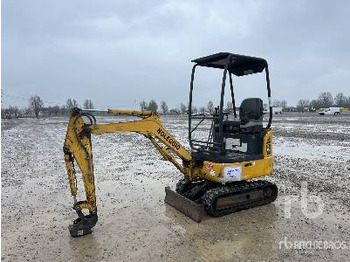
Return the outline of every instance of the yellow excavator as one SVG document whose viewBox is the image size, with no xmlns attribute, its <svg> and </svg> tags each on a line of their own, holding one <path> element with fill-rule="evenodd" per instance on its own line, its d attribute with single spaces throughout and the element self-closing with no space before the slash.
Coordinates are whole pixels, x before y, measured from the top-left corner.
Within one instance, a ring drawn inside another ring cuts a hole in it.
<svg viewBox="0 0 350 262">
<path fill-rule="evenodd" d="M 188 115 L 188 136 L 191 152 L 182 145 L 164 128 L 157 113 L 150 111 L 109 109 L 103 112 L 113 116 L 127 115 L 139 117 L 140 120 L 108 123 L 96 123 L 96 110 L 83 110 L 75 107 L 71 112 L 63 150 L 70 187 L 74 201 L 73 208 L 79 216 L 68 228 L 72 237 L 82 236 L 91 233 L 98 220 L 97 211 L 91 135 L 101 135 L 107 133 L 134 132 L 147 138 L 166 160 L 170 161 L 185 176 L 177 183 L 175 192 L 166 186 L 165 202 L 174 207 L 194 220 L 200 222 L 205 212 L 213 216 L 220 216 L 273 202 L 277 196 L 277 186 L 273 183 L 256 178 L 272 175 L 273 170 L 272 131 L 271 127 L 272 117 L 271 94 L 268 65 L 265 59 L 223 52 L 192 60 L 195 63 L 192 70 L 190 85 Z M 192 102 L 196 69 L 202 67 L 216 68 L 223 71 L 220 93 L 220 103 L 210 114 L 206 113 L 200 114 L 192 112 Z M 269 106 L 269 117 L 267 123 L 263 124 L 263 101 L 259 98 L 246 98 L 236 109 L 232 76 L 244 76 L 265 71 Z M 78 189 L 76 175 L 75 162 L 79 168 L 81 172 L 87 200 L 77 201 L 77 195 Z M 224 109 L 225 89 L 229 89 L 229 94 L 232 105 L 231 111 Z M 207 135 L 203 136 L 203 130 L 207 130 Z"/>
</svg>

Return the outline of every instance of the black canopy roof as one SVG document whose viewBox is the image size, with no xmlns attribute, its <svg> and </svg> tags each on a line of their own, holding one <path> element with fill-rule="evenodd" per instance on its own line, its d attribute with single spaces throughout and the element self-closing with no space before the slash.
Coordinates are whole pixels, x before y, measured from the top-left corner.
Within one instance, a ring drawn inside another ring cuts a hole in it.
<svg viewBox="0 0 350 262">
<path fill-rule="evenodd" d="M 224 69 L 228 55 L 232 55 L 231 63 L 229 64 L 228 69 L 229 71 L 237 76 L 241 76 L 249 74 L 258 73 L 262 72 L 267 65 L 266 59 L 261 58 L 246 56 L 225 52 L 221 52 L 212 55 L 192 60 L 194 62 L 201 66 L 219 68 Z"/>
</svg>

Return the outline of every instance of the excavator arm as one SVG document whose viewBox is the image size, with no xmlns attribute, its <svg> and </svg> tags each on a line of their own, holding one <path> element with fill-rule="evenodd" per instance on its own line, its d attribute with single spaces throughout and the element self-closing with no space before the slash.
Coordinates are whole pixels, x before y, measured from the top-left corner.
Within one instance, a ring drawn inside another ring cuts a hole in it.
<svg viewBox="0 0 350 262">
<path fill-rule="evenodd" d="M 73 237 L 89 234 L 97 222 L 97 210 L 95 190 L 93 159 L 91 138 L 91 134 L 101 135 L 106 133 L 133 132 L 141 134 L 148 138 L 161 154 L 164 158 L 174 164 L 177 169 L 187 177 L 190 175 L 191 169 L 187 167 L 191 160 L 191 154 L 173 137 L 169 133 L 161 123 L 158 115 L 151 111 L 110 109 L 104 113 L 112 115 L 128 115 L 141 117 L 141 120 L 110 123 L 97 123 L 95 118 L 90 111 L 74 108 L 71 113 L 63 149 L 67 172 L 71 191 L 74 201 L 73 208 L 79 216 L 69 228 L 70 232 Z M 77 189 L 75 162 L 81 172 L 86 196 L 86 200 L 82 201 L 77 201 L 78 187 Z M 181 164 L 174 155 L 183 160 Z M 84 215 L 83 210 L 87 210 L 89 214 Z M 172 151 L 172 155 L 169 151 Z"/>
</svg>

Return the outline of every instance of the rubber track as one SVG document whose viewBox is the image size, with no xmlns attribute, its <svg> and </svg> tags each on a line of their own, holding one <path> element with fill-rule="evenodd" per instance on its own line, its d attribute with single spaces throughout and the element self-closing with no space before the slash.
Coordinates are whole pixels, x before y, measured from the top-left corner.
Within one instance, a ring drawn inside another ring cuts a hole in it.
<svg viewBox="0 0 350 262">
<path fill-rule="evenodd" d="M 185 179 L 181 179 L 177 182 L 176 187 L 176 192 L 180 194 L 183 194 L 186 190 L 187 187 L 190 182 Z"/>
<path fill-rule="evenodd" d="M 216 217 L 225 215 L 247 209 L 271 203 L 276 199 L 278 191 L 276 185 L 267 181 L 260 180 L 248 182 L 246 181 L 235 184 L 217 187 L 217 188 L 210 189 L 203 195 L 202 199 L 206 212 L 211 215 Z M 273 193 L 270 197 L 266 197 L 262 199 L 254 199 L 249 202 L 249 199 L 247 204 L 235 206 L 219 210 L 216 210 L 216 202 L 218 198 L 223 197 L 248 193 L 247 192 L 261 189 L 266 190 L 267 188 L 271 188 Z"/>
</svg>

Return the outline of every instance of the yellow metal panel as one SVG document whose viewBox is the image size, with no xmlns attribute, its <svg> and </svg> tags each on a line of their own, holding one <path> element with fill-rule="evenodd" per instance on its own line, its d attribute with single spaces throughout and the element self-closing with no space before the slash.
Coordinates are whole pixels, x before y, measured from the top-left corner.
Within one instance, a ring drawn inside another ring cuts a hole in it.
<svg viewBox="0 0 350 262">
<path fill-rule="evenodd" d="M 263 138 L 263 154 L 264 158 L 262 159 L 232 163 L 217 163 L 209 161 L 203 161 L 203 167 L 198 171 L 195 176 L 202 177 L 215 182 L 219 182 L 223 183 L 237 181 L 234 179 L 224 178 L 224 172 L 225 168 L 234 167 L 238 167 L 241 171 L 240 180 L 247 180 L 264 176 L 271 175 L 273 170 L 272 141 L 272 130 L 268 130 L 265 134 Z"/>
<path fill-rule="evenodd" d="M 264 157 L 268 156 L 272 156 L 273 154 L 273 132 L 270 128 L 265 134 L 263 138 L 263 153 Z"/>
<path fill-rule="evenodd" d="M 228 179 L 224 177 L 224 169 L 228 167 L 241 167 L 241 180 L 247 180 L 255 178 L 269 175 L 272 173 L 273 165 L 273 157 L 266 157 L 263 159 L 232 163 L 217 163 L 208 161 L 204 161 L 203 168 L 201 168 L 199 176 L 215 182 L 219 182 L 223 183 L 237 181 L 233 179 Z"/>
<path fill-rule="evenodd" d="M 108 109 L 107 113 L 109 114 L 116 115 L 125 115 L 142 116 L 148 116 L 155 115 L 156 113 L 152 111 L 134 110 L 116 109 Z"/>
</svg>

